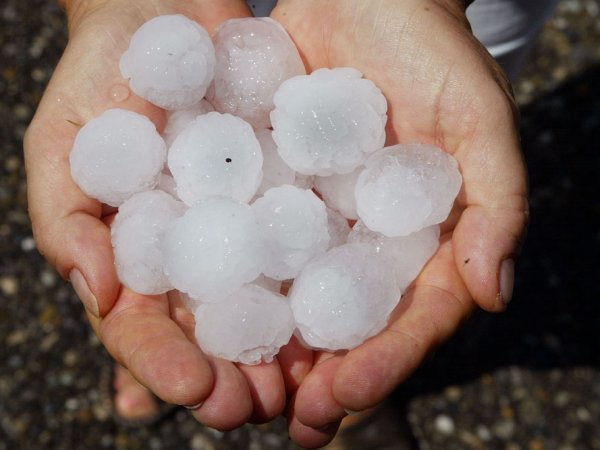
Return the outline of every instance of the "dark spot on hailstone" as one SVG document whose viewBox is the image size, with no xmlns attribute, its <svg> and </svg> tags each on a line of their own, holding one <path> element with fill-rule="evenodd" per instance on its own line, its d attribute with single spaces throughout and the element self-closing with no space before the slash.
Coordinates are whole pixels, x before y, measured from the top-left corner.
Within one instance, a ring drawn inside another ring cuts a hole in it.
<svg viewBox="0 0 600 450">
<path fill-rule="evenodd" d="M 225 162 L 229 163 L 232 162 L 232 159 L 228 157 L 228 158 L 225 159 Z"/>
</svg>

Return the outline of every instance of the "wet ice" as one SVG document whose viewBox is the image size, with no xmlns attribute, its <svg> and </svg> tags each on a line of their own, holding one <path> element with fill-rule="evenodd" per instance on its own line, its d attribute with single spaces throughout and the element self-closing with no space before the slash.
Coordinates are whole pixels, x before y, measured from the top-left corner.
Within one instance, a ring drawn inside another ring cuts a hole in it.
<svg viewBox="0 0 600 450">
<path fill-rule="evenodd" d="M 135 193 L 152 189 L 156 184 L 166 159 L 166 146 L 152 122 L 146 117 L 131 111 L 119 109 L 109 109 L 98 117 L 91 120 L 80 129 L 75 139 L 69 158 L 72 178 L 87 195 L 111 206 L 118 206 Z"/>
<path fill-rule="evenodd" d="M 120 59 L 120 70 L 123 77 L 130 80 L 130 86 L 133 92 L 160 107 L 170 110 L 190 107 L 201 100 L 214 76 L 215 58 L 214 47 L 208 33 L 197 23 L 182 15 L 164 15 L 153 18 L 140 27 L 132 36 L 129 47 Z"/>
<path fill-rule="evenodd" d="M 201 304 L 193 311 L 196 318 L 196 335 L 199 345 L 206 353 L 232 361 L 248 364 L 258 364 L 262 362 L 271 362 L 281 347 L 289 342 L 295 326 L 287 299 L 281 295 L 259 286 L 250 284 L 244 286 L 231 295 L 218 302 Z"/>
<path fill-rule="evenodd" d="M 451 155 L 436 147 L 424 144 L 392 145 L 372 155 L 366 162 L 366 168 L 359 176 L 355 191 L 358 215 L 368 228 L 390 237 L 407 235 L 426 227 L 443 222 L 448 216 L 461 186 L 462 181 L 457 162 Z"/>
<path fill-rule="evenodd" d="M 304 65 L 294 44 L 284 28 L 277 22 L 269 18 L 247 18 L 226 20 L 217 30 L 213 38 L 216 54 L 215 78 L 206 96 L 219 112 L 235 114 L 259 129 L 269 128 L 271 124 L 269 114 L 274 107 L 273 98 L 275 92 L 284 80 L 305 73 Z"/>
<path fill-rule="evenodd" d="M 173 220 L 181 216 L 186 211 L 186 205 L 161 190 L 154 190 L 136 194 L 122 204 L 111 227 L 111 233 L 117 273 L 122 283 L 129 288 L 141 294 L 160 294 L 173 289 L 163 270 L 162 238 L 167 225 Z"/>
</svg>

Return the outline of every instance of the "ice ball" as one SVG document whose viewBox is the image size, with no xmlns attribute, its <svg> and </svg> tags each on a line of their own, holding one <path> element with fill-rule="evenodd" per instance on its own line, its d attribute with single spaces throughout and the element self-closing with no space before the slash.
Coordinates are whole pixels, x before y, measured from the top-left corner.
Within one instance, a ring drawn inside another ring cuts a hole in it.
<svg viewBox="0 0 600 450">
<path fill-rule="evenodd" d="M 296 75 L 305 74 L 305 69 L 297 49 L 284 28 L 275 20 L 266 18 L 244 18 L 227 20 L 218 28 L 213 38 L 216 54 L 215 78 L 207 94 L 208 98 L 218 111 L 234 114 L 244 119 L 257 129 L 270 128 L 270 112 L 274 109 L 273 98 L 275 92 L 283 81 Z"/>
<path fill-rule="evenodd" d="M 332 248 L 325 254 L 311 261 L 294 281 L 289 297 L 293 315 L 295 319 L 299 335 L 304 344 L 315 349 L 334 351 L 354 348 L 370 337 L 376 335 L 386 326 L 390 313 L 399 302 L 401 293 L 398 288 L 390 262 L 383 255 L 376 253 L 368 244 L 354 243 Z"/>
<path fill-rule="evenodd" d="M 271 362 L 281 347 L 289 342 L 295 326 L 287 299 L 281 295 L 259 286 L 249 284 L 243 287 L 231 295 L 216 303 L 201 304 L 194 312 L 196 320 L 196 336 L 198 343 L 204 352 L 225 359 L 246 364 L 258 364 L 262 362 Z"/>
<path fill-rule="evenodd" d="M 120 70 L 123 77 L 130 80 L 130 87 L 134 93 L 158 106 L 168 110 L 188 108 L 201 100 L 214 76 L 215 58 L 214 46 L 208 33 L 197 23 L 182 15 L 162 15 L 154 18 L 143 24 L 132 36 L 129 47 L 120 60 Z"/>
<path fill-rule="evenodd" d="M 387 105 L 385 97 L 372 81 L 362 78 L 361 72 L 352 68 L 336 68 L 334 69 L 319 69 L 308 75 L 297 76 L 282 83 L 274 98 L 275 110 L 271 112 L 274 139 L 283 160 L 296 171 L 308 175 L 328 176 L 335 173 L 340 174 L 349 173 L 362 164 L 369 154 L 383 147 L 385 140 L 385 130 Z"/>
<path fill-rule="evenodd" d="M 146 117 L 131 111 L 120 109 L 109 109 L 98 117 L 91 120 L 80 129 L 75 139 L 70 156 L 71 175 L 75 182 L 87 195 L 111 206 L 118 206 L 135 193 L 150 190 L 155 186 L 166 159 L 166 146 L 152 122 Z"/>
<path fill-rule="evenodd" d="M 439 225 L 434 225 L 405 236 L 389 237 L 377 232 L 370 230 L 359 220 L 354 226 L 347 239 L 349 243 L 359 242 L 368 244 L 377 252 L 387 257 L 393 264 L 396 278 L 400 290 L 404 293 L 406 289 L 419 274 L 426 263 L 435 253 L 439 246 L 440 229 Z"/>
<path fill-rule="evenodd" d="M 198 103 L 188 108 L 179 110 L 169 111 L 167 117 L 167 123 L 162 134 L 167 146 L 170 147 L 178 135 L 195 119 L 199 116 L 214 111 L 214 107 L 205 99 L 201 99 Z"/>
<path fill-rule="evenodd" d="M 263 195 L 268 189 L 286 184 L 295 185 L 296 177 L 295 171 L 288 166 L 284 162 L 279 155 L 276 145 L 272 137 L 272 130 L 260 130 L 256 132 L 256 136 L 261 146 L 263 158 L 263 177 L 262 182 L 256 193 L 258 195 Z"/>
<path fill-rule="evenodd" d="M 437 147 L 425 144 L 408 144 L 387 147 L 368 158 L 366 168 L 359 176 L 355 191 L 358 215 L 368 228 L 390 237 L 405 236 L 426 227 L 443 222 L 448 216 L 461 186 L 462 180 L 456 159 Z"/>
<path fill-rule="evenodd" d="M 346 242 L 351 231 L 351 228 L 346 218 L 336 211 L 328 207 L 327 206 L 328 229 L 330 237 L 329 248 L 340 246 Z"/>
<path fill-rule="evenodd" d="M 154 190 L 135 194 L 121 205 L 111 228 L 112 243 L 114 251 L 116 269 L 120 280 L 124 285 L 138 293 L 148 295 L 165 293 L 173 288 L 164 273 L 163 268 L 162 241 L 166 227 L 173 220 L 181 216 L 185 212 L 186 206 L 165 192 L 158 190 Z"/>
<path fill-rule="evenodd" d="M 171 222 L 166 231 L 163 242 L 163 249 L 165 272 L 175 288 L 205 302 L 217 301 L 231 294 L 260 275 L 264 267 L 265 255 L 263 239 L 255 214 L 249 205 L 238 202 L 230 198 L 216 196 L 202 200 L 192 207 L 181 217 Z"/>
<path fill-rule="evenodd" d="M 204 198 L 216 195 L 228 196 L 243 202 L 248 202 L 255 194 L 262 180 L 262 169 L 263 159 L 260 145 L 251 126 L 240 118 L 227 114 L 212 112 L 195 118 L 176 138 L 168 153 L 168 166 L 176 182 L 179 197 L 190 206 Z"/>
<path fill-rule="evenodd" d="M 326 251 L 329 243 L 328 221 L 325 205 L 312 191 L 302 189 L 289 185 L 283 185 L 268 190 L 263 197 L 257 199 L 252 206 L 264 235 L 268 254 L 266 266 L 263 271 L 265 275 L 277 280 L 291 279 L 297 275 L 307 262 L 316 256 Z"/>
<path fill-rule="evenodd" d="M 358 217 L 356 209 L 355 188 L 358 177 L 364 168 L 362 165 L 347 174 L 336 174 L 325 177 L 315 177 L 314 182 L 315 187 L 320 194 L 327 205 L 339 212 L 348 219 L 356 220 Z"/>
</svg>

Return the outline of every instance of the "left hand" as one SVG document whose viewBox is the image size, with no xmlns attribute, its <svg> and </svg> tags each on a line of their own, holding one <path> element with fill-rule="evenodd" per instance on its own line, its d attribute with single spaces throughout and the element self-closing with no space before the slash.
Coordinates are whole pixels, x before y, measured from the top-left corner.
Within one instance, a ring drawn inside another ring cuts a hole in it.
<svg viewBox="0 0 600 450">
<path fill-rule="evenodd" d="M 512 294 L 513 263 L 525 230 L 528 213 L 526 174 L 519 145 L 516 107 L 507 81 L 500 68 L 471 33 L 461 0 L 280 0 L 271 16 L 283 24 L 298 47 L 309 72 L 322 67 L 355 67 L 380 88 L 388 100 L 387 144 L 422 142 L 440 146 L 458 160 L 463 178 L 463 185 L 450 218 L 443 224 L 440 248 L 404 296 L 385 330 L 345 355 L 317 352 L 312 370 L 303 380 L 291 402 L 288 413 L 290 435 L 299 445 L 318 448 L 331 440 L 347 410 L 360 411 L 373 407 L 384 399 L 419 366 L 430 351 L 450 336 L 478 305 L 490 311 L 503 311 Z"/>
</svg>

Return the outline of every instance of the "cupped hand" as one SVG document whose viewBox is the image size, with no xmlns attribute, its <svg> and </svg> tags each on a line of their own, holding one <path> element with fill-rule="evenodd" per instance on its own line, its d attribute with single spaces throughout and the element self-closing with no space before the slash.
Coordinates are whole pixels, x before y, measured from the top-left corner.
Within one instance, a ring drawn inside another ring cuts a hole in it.
<svg viewBox="0 0 600 450">
<path fill-rule="evenodd" d="M 167 300 L 167 295 L 143 296 L 121 287 L 115 271 L 108 224 L 111 212 L 98 202 L 87 197 L 74 183 L 70 175 L 69 155 L 78 127 L 110 108 L 119 107 L 149 116 L 160 130 L 165 126 L 165 112 L 129 92 L 118 70 L 118 62 L 134 31 L 147 20 L 161 14 L 182 13 L 196 20 L 211 33 L 216 25 L 229 18 L 251 15 L 242 0 L 148 1 L 74 0 L 66 4 L 69 21 L 69 41 L 25 137 L 24 145 L 28 183 L 29 207 L 35 238 L 39 249 L 64 277 L 70 279 L 83 302 L 94 329 L 111 354 L 142 383 L 167 402 L 193 407 L 195 418 L 208 425 L 220 429 L 234 428 L 249 420 L 266 421 L 283 411 L 286 396 L 284 380 L 291 386 L 306 372 L 313 359 L 303 360 L 298 346 L 291 345 L 283 354 L 281 366 L 277 361 L 253 367 L 240 367 L 222 360 L 206 357 L 193 342 L 193 318 L 176 297 Z"/>
<path fill-rule="evenodd" d="M 472 35 L 460 0 L 280 0 L 272 16 L 286 27 L 299 49 L 309 71 L 322 67 L 354 66 L 380 88 L 388 100 L 388 144 L 422 142 L 437 145 L 458 159 L 463 178 L 463 185 L 451 216 L 443 226 L 440 248 L 405 295 L 386 330 L 345 355 L 317 354 L 313 368 L 300 385 L 288 411 L 290 434 L 299 444 L 308 447 L 321 446 L 331 439 L 347 410 L 358 411 L 375 406 L 413 372 L 434 347 L 449 337 L 477 304 L 488 311 L 502 311 L 512 296 L 513 264 L 525 231 L 528 213 L 526 173 L 519 146 L 516 109 L 507 80 L 499 67 Z"/>
</svg>

